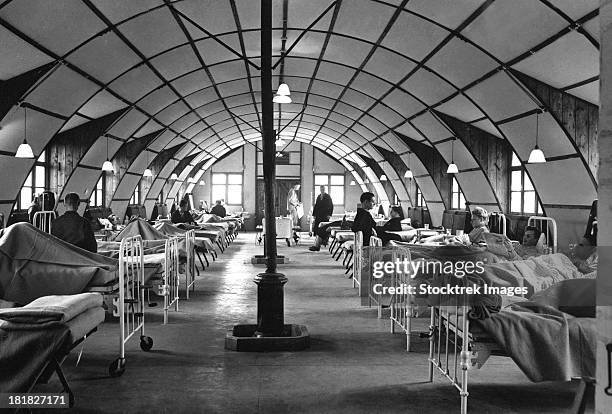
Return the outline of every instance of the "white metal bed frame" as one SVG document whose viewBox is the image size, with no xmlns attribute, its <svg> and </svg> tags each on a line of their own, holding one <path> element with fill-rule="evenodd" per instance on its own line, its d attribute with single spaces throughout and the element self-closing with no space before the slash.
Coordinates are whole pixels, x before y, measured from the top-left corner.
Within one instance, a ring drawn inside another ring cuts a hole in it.
<svg viewBox="0 0 612 414">
<path fill-rule="evenodd" d="M 125 345 L 135 333 L 139 332 L 141 350 L 148 351 L 153 347 L 153 339 L 145 335 L 144 328 L 144 272 L 143 247 L 141 235 L 122 239 L 120 246 L 119 257 L 119 268 L 118 297 L 112 300 L 118 313 L 120 326 L 120 356 L 109 365 L 109 374 L 113 377 L 121 376 L 125 370 L 126 363 L 125 358 Z"/>
<path fill-rule="evenodd" d="M 490 217 L 497 216 L 499 219 L 500 229 L 499 227 L 500 233 L 498 233 L 507 236 L 507 219 L 504 213 L 500 212 L 495 212 L 491 213 Z"/>
<path fill-rule="evenodd" d="M 558 236 L 557 228 L 557 224 L 554 218 L 541 216 L 530 216 L 527 223 L 528 226 L 532 226 L 538 228 L 545 237 L 546 242 L 548 246 L 552 248 L 552 254 L 557 252 L 558 245 L 557 234 Z"/>
<path fill-rule="evenodd" d="M 410 353 L 411 347 L 412 317 L 414 312 L 412 296 L 407 293 L 401 295 L 396 293 L 392 297 L 390 308 L 391 333 L 395 334 L 396 325 L 406 334 L 406 350 Z M 392 275 L 392 286 L 399 287 L 403 285 L 408 286 L 412 283 L 411 275 L 407 273 L 394 271 Z M 411 263 L 411 257 L 409 249 L 394 249 L 393 254 L 393 261 L 398 259 L 402 262 L 406 260 Z"/>
<path fill-rule="evenodd" d="M 359 296 L 361 296 L 361 285 L 362 267 L 363 257 L 362 253 L 363 243 L 363 232 L 359 231 L 355 233 L 354 245 L 353 250 L 353 288 L 358 287 Z"/>
<path fill-rule="evenodd" d="M 185 289 L 186 299 L 189 299 L 190 289 L 195 291 L 195 273 L 196 269 L 195 258 L 196 251 L 195 250 L 195 230 L 190 230 L 185 233 L 185 243 L 187 259 L 185 266 Z"/>
<path fill-rule="evenodd" d="M 33 219 L 33 225 L 37 228 L 46 233 L 51 234 L 53 220 L 55 220 L 57 216 L 55 211 L 39 211 L 34 214 Z"/>
<path fill-rule="evenodd" d="M 160 292 L 164 299 L 164 324 L 168 324 L 168 313 L 171 306 L 175 305 L 175 311 L 178 311 L 179 299 L 179 289 L 180 285 L 179 272 L 179 252 L 178 247 L 179 237 L 171 237 L 165 241 L 165 255 L 164 266 L 163 285 L 160 286 Z"/>
<path fill-rule="evenodd" d="M 383 261 L 383 244 L 382 239 L 376 236 L 371 236 L 370 239 L 369 266 L 370 269 L 369 274 L 369 284 L 368 282 L 369 289 L 368 293 L 369 299 L 369 307 L 374 302 L 377 308 L 377 315 L 378 319 L 382 319 L 382 294 L 376 294 L 373 289 L 375 283 L 383 281 L 384 277 L 380 279 L 373 278 L 373 263 L 376 261 Z"/>
</svg>

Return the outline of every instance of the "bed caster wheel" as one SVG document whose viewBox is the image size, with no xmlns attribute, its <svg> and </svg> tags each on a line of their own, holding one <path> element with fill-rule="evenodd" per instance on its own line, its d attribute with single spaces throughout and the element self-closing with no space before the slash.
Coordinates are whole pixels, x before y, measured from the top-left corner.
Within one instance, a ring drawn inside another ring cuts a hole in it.
<svg viewBox="0 0 612 414">
<path fill-rule="evenodd" d="M 112 377 L 119 377 L 124 374 L 126 362 L 124 358 L 118 358 L 112 362 L 109 366 L 109 375 Z"/>
<path fill-rule="evenodd" d="M 143 351 L 147 352 L 151 350 L 153 346 L 153 339 L 150 337 L 146 336 L 142 336 L 140 339 L 140 346 Z"/>
</svg>

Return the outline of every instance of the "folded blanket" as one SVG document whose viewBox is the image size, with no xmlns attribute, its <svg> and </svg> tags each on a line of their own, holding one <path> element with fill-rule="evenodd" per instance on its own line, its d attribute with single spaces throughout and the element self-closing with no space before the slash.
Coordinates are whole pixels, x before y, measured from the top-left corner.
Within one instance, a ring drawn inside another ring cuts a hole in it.
<svg viewBox="0 0 612 414">
<path fill-rule="evenodd" d="M 44 324 L 50 322 L 59 322 L 63 323 L 67 322 L 88 309 L 102 306 L 103 299 L 101 294 L 95 293 L 82 293 L 75 295 L 65 295 L 47 296 L 39 298 L 24 307 L 5 309 L 0 309 L 0 320 L 17 324 Z M 6 324 L 4 324 L 4 329 L 6 329 Z"/>
</svg>

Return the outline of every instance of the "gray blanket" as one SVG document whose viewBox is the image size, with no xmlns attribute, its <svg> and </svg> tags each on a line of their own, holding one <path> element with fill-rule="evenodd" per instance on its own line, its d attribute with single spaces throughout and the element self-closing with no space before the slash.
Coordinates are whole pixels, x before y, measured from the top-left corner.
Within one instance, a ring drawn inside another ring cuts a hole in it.
<svg viewBox="0 0 612 414">
<path fill-rule="evenodd" d="M 500 344 L 527 376 L 531 381 L 569 381 L 572 377 L 595 376 L 596 356 L 596 319 L 592 317 L 581 317 L 585 315 L 595 315 L 595 279 L 577 279 L 559 283 L 533 297 L 530 301 L 518 302 L 484 320 L 476 320 L 471 322 L 480 326 Z"/>
<path fill-rule="evenodd" d="M 69 295 L 84 292 L 87 286 L 105 284 L 117 278 L 117 261 L 79 248 L 41 231 L 28 223 L 18 223 L 0 231 L 0 298 L 23 305 L 41 296 L 56 295 Z"/>
</svg>

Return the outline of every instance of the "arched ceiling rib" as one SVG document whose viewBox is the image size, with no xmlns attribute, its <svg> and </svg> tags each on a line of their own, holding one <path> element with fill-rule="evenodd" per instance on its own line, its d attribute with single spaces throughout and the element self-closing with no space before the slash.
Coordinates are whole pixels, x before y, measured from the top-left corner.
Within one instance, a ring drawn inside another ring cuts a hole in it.
<svg viewBox="0 0 612 414">
<path fill-rule="evenodd" d="M 508 69 L 519 72 L 597 105 L 598 74 L 598 1 L 592 0 L 577 2 L 558 0 L 467 0 L 456 6 L 442 0 L 387 1 L 381 0 L 312 0 L 307 2 L 278 0 L 274 10 L 274 76 L 291 84 L 293 104 L 280 106 L 274 122 L 290 139 L 315 145 L 343 161 L 360 154 L 378 161 L 386 159 L 370 144 L 376 141 L 381 148 L 395 149 L 394 131 L 432 146 L 448 160 L 449 133 L 431 111 L 436 110 L 508 141 L 523 160 L 532 145 L 529 132 L 534 110 L 542 105 Z M 39 153 L 55 134 L 121 109 L 130 108 L 106 133 L 126 141 L 164 130 L 148 147 L 156 153 L 177 145 L 183 145 L 176 157 L 202 153 L 211 163 L 230 150 L 260 139 L 259 25 L 259 2 L 250 0 L 114 1 L 99 0 L 9 1 L 0 4 L 0 35 L 3 39 L 0 79 L 9 80 L 47 64 L 55 67 L 34 86 L 13 96 L 1 121 L 0 140 L 0 170 L 19 163 L 26 175 L 29 161 L 7 160 L 21 138 L 21 111 L 14 106 L 22 99 L 39 109 L 27 119 L 34 151 Z M 543 115 L 542 137 L 552 156 L 577 154 L 555 119 Z M 479 167 L 461 143 L 455 150 L 464 170 Z M 476 194 L 474 179 L 458 176 L 466 194 Z M 89 166 L 103 163 L 106 154 L 85 154 Z M 586 169 L 581 157 L 555 160 Z M 129 170 L 138 173 L 147 166 L 140 161 Z M 382 163 L 383 171 L 394 170 L 391 163 Z M 533 176 L 536 189 L 543 191 L 541 183 Z M 0 199 L 14 197 L 7 191 Z M 280 54 L 284 42 L 286 54 Z"/>
</svg>

